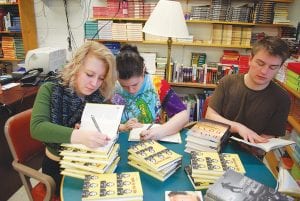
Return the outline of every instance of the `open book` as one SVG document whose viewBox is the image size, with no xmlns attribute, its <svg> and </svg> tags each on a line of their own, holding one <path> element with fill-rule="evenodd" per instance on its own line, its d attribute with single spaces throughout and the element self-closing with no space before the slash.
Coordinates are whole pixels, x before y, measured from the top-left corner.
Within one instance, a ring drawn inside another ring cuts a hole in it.
<svg viewBox="0 0 300 201">
<path fill-rule="evenodd" d="M 137 128 L 135 128 L 130 131 L 128 141 L 140 141 L 140 133 L 148 128 L 150 124 L 143 124 L 143 127 Z M 170 142 L 175 143 L 182 143 L 180 133 L 177 133 L 172 135 L 166 136 L 164 137 L 159 140 L 160 141 Z M 159 124 L 155 124 L 151 127 L 157 127 L 162 126 Z"/>
<path fill-rule="evenodd" d="M 92 118 L 92 115 L 102 133 L 108 135 L 111 139 L 110 143 L 109 143 L 104 147 L 100 147 L 101 150 L 105 151 L 110 149 L 114 143 L 118 136 L 118 129 L 123 111 L 124 107 L 123 105 L 102 104 L 92 103 L 86 103 L 81 119 L 81 122 L 80 129 L 91 130 L 97 130 L 95 123 Z"/>
<path fill-rule="evenodd" d="M 281 167 L 279 171 L 278 180 L 279 184 L 278 191 L 286 194 L 298 197 L 300 197 L 300 187 L 295 180 L 291 175 L 288 170 L 285 169 Z"/>
<path fill-rule="evenodd" d="M 265 143 L 252 143 L 242 139 L 232 136 L 230 138 L 237 141 L 242 142 L 251 146 L 259 148 L 265 151 L 265 152 L 269 152 L 270 150 L 282 147 L 295 143 L 294 141 L 282 139 L 280 138 L 273 138 L 269 139 L 269 141 Z"/>
</svg>

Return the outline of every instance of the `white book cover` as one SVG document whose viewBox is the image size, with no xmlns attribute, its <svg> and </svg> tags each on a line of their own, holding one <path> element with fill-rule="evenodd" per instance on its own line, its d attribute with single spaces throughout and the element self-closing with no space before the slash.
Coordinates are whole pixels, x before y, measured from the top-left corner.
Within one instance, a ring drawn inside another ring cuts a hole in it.
<svg viewBox="0 0 300 201">
<path fill-rule="evenodd" d="M 140 141 L 140 134 L 142 131 L 147 129 L 150 125 L 151 124 L 143 124 L 143 127 L 137 128 L 135 128 L 130 131 L 128 141 Z M 175 143 L 182 143 L 181 137 L 180 133 L 177 133 L 172 135 L 166 136 L 164 137 L 159 140 L 160 141 L 170 142 Z M 159 124 L 154 124 L 151 128 L 156 127 L 162 126 Z"/>
<path fill-rule="evenodd" d="M 270 151 L 270 150 L 286 146 L 295 143 L 294 141 L 282 139 L 280 138 L 274 138 L 268 139 L 268 142 L 264 143 L 251 143 L 245 140 L 232 136 L 230 138 L 237 141 L 242 142 L 251 146 L 259 148 L 265 151 L 266 152 Z"/>
<path fill-rule="evenodd" d="M 284 193 L 293 195 L 297 195 L 298 198 L 300 195 L 300 187 L 295 180 L 290 174 L 289 171 L 281 167 L 279 171 L 278 178 L 278 182 L 279 186 L 278 187 L 278 191 Z"/>
<path fill-rule="evenodd" d="M 97 131 L 97 128 L 92 118 L 92 116 L 93 116 L 98 125 L 98 126 L 102 133 L 107 135 L 109 136 L 111 140 L 110 141 L 106 146 L 97 148 L 100 150 L 103 150 L 104 152 L 110 148 L 118 137 L 118 129 L 121 119 L 122 114 L 124 109 L 123 105 L 102 104 L 92 103 L 86 103 L 81 119 L 80 129 L 90 130 Z"/>
</svg>

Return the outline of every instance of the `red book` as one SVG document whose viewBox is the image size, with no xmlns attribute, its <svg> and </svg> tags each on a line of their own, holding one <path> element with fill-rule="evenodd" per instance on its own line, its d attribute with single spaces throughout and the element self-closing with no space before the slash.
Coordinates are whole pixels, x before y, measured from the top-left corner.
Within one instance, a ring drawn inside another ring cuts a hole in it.
<svg viewBox="0 0 300 201">
<path fill-rule="evenodd" d="M 300 62 L 292 62 L 288 63 L 288 64 L 287 68 L 292 71 L 298 74 L 300 74 Z"/>
</svg>

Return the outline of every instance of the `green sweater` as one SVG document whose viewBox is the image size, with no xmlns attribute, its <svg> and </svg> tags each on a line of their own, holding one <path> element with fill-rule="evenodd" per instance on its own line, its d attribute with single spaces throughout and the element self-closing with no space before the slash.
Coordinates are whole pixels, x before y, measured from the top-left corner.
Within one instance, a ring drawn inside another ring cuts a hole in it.
<svg viewBox="0 0 300 201">
<path fill-rule="evenodd" d="M 53 83 L 47 82 L 42 85 L 39 90 L 35 100 L 32 112 L 31 123 L 30 128 L 32 137 L 40 141 L 50 143 L 70 143 L 70 139 L 73 129 L 71 128 L 51 123 L 50 118 L 50 112 L 51 98 Z M 47 148 L 50 152 L 58 156 L 58 151 L 48 147 Z"/>
</svg>

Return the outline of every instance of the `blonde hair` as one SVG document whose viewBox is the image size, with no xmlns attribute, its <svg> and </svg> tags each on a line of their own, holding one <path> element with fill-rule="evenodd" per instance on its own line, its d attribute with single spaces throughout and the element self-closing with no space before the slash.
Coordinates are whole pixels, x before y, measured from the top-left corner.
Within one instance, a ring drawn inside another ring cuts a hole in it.
<svg viewBox="0 0 300 201">
<path fill-rule="evenodd" d="M 93 55 L 104 63 L 106 70 L 106 74 L 103 82 L 99 89 L 101 94 L 105 97 L 106 100 L 111 98 L 115 84 L 116 80 L 116 65 L 115 58 L 111 51 L 106 47 L 102 44 L 94 41 L 87 41 L 77 50 L 74 56 L 70 62 L 64 67 L 60 74 L 62 81 L 62 85 L 70 88 L 76 91 L 75 85 L 76 80 L 76 76 L 83 64 L 88 55 Z"/>
</svg>

